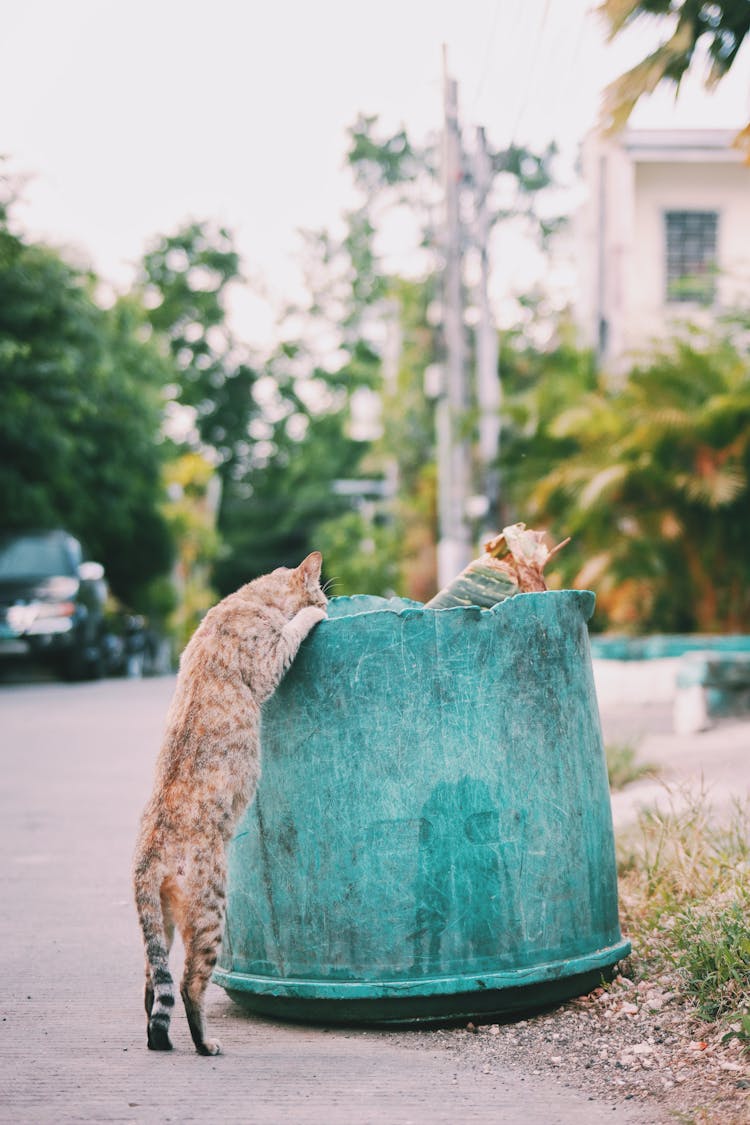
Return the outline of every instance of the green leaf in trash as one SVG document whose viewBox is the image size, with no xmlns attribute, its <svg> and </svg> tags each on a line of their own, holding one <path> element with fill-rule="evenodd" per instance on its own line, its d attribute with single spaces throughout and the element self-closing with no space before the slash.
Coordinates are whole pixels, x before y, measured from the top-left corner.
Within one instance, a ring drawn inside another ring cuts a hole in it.
<svg viewBox="0 0 750 1125">
<path fill-rule="evenodd" d="M 550 560 L 570 539 L 565 540 L 552 548 L 547 545 L 545 532 L 528 529 L 522 522 L 509 526 L 485 544 L 484 554 L 470 563 L 463 571 L 426 604 L 426 608 L 441 609 L 472 605 L 489 608 L 520 592 L 544 591 L 548 589 L 543 572 Z"/>
</svg>

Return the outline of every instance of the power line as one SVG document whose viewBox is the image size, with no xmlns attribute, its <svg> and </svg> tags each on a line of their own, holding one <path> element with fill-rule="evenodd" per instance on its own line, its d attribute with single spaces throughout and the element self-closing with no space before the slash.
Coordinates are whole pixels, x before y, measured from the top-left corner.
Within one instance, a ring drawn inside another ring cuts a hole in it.
<svg viewBox="0 0 750 1125">
<path fill-rule="evenodd" d="M 541 48 L 545 34 L 552 0 L 545 0 L 544 6 L 536 35 L 536 46 L 531 64 L 528 69 L 528 78 L 525 94 L 521 100 L 511 134 L 510 146 L 515 143 L 520 125 L 531 98 L 538 65 L 541 54 Z"/>
<path fill-rule="evenodd" d="M 483 65 L 480 74 L 480 76 L 471 105 L 473 110 L 476 106 L 477 102 L 482 91 L 489 67 L 490 59 L 493 50 L 501 0 L 495 0 L 495 4 L 486 45 Z M 518 0 L 518 7 L 523 0 Z"/>
</svg>

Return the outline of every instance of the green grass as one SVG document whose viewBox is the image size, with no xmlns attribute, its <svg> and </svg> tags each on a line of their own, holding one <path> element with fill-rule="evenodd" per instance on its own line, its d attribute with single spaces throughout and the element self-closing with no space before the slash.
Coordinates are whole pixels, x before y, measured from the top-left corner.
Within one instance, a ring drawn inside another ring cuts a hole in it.
<svg viewBox="0 0 750 1125">
<path fill-rule="evenodd" d="M 673 801 L 669 811 L 643 814 L 636 833 L 619 844 L 620 893 L 624 927 L 634 945 L 636 974 L 647 979 L 668 973 L 679 982 L 680 991 L 693 1002 L 700 1019 L 724 1024 L 727 1038 L 737 1037 L 750 1049 L 750 806 L 738 804 L 714 819 L 706 793 Z"/>
<path fill-rule="evenodd" d="M 605 744 L 605 752 L 610 790 L 616 791 L 645 776 L 652 776 L 656 772 L 652 766 L 637 761 L 637 752 L 634 746 L 626 742 L 617 742 Z"/>
</svg>

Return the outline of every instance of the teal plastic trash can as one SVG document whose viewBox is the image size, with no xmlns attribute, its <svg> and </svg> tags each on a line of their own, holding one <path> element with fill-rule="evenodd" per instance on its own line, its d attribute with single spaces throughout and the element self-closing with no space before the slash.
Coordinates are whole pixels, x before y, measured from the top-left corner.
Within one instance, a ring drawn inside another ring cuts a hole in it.
<svg viewBox="0 0 750 1125">
<path fill-rule="evenodd" d="M 312 632 L 276 695 L 264 708 L 262 724 L 263 772 L 256 799 L 241 822 L 229 853 L 228 909 L 224 942 L 214 979 L 239 1003 L 258 1014 L 324 1022 L 413 1023 L 494 1017 L 551 1004 L 592 989 L 630 949 L 619 930 L 615 860 L 608 784 L 586 627 L 595 602 L 589 591 L 519 594 L 491 609 L 424 610 L 418 603 L 362 597 L 332 599 L 329 617 Z"/>
</svg>

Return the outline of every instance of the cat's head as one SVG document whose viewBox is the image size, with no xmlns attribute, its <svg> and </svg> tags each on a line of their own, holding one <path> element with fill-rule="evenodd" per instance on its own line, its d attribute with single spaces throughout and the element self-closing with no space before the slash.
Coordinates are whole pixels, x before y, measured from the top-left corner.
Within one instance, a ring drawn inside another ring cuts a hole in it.
<svg viewBox="0 0 750 1125">
<path fill-rule="evenodd" d="M 265 585 L 264 593 L 290 619 L 302 608 L 309 605 L 315 605 L 325 609 L 327 605 L 327 599 L 320 585 L 322 562 L 321 552 L 315 551 L 306 557 L 297 568 L 279 567 L 264 579 L 259 580 Z"/>
</svg>

